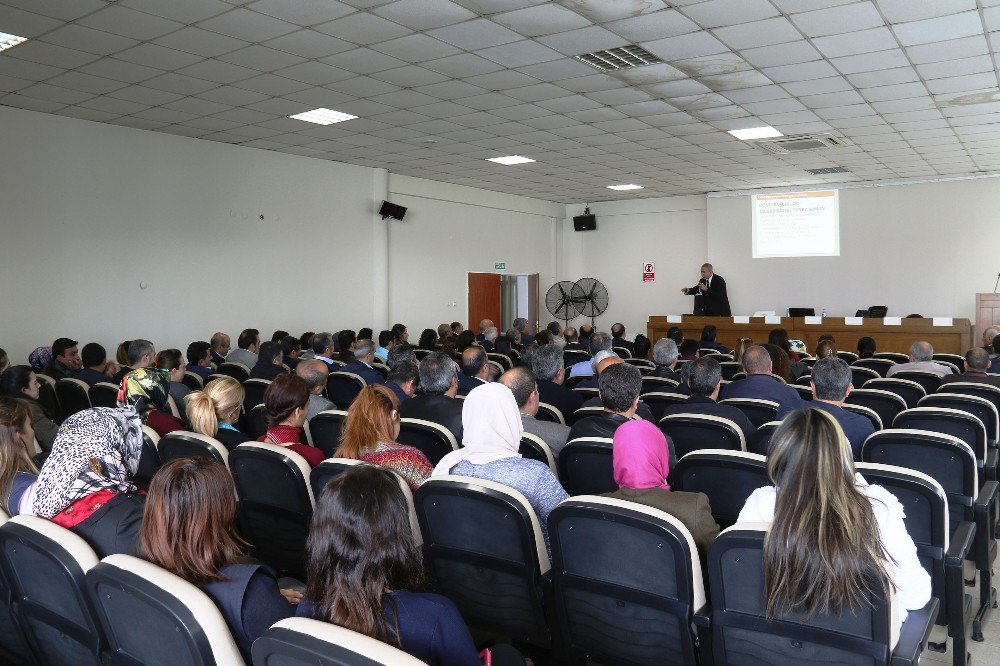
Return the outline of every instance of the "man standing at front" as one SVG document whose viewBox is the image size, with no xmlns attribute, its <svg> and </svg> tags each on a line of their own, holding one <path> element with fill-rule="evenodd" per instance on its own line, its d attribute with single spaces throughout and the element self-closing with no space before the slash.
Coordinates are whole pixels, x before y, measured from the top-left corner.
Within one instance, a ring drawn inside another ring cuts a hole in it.
<svg viewBox="0 0 1000 666">
<path fill-rule="evenodd" d="M 680 289 L 683 294 L 695 296 L 694 315 L 715 316 L 732 316 L 727 292 L 726 283 L 723 277 L 715 274 L 711 263 L 704 263 L 701 268 L 701 279 L 697 285 L 693 287 Z"/>
</svg>

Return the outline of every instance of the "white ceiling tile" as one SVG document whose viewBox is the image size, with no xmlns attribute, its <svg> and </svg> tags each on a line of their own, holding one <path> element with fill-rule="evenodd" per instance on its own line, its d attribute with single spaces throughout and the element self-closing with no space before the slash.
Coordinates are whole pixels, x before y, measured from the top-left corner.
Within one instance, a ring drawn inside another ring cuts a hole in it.
<svg viewBox="0 0 1000 666">
<path fill-rule="evenodd" d="M 287 22 L 244 9 L 238 8 L 226 13 L 199 23 L 199 27 L 228 36 L 253 42 L 262 42 L 297 30 L 298 26 Z"/>
<path fill-rule="evenodd" d="M 245 6 L 249 9 L 301 26 L 310 26 L 343 17 L 355 12 L 355 8 L 334 0 L 260 0 Z"/>
<path fill-rule="evenodd" d="M 50 66 L 69 69 L 79 67 L 98 59 L 95 55 L 79 51 L 37 41 L 29 41 L 5 52 L 3 58 L 13 58 L 35 62 Z"/>
<path fill-rule="evenodd" d="M 173 49 L 149 43 L 144 43 L 116 54 L 116 58 L 137 64 L 164 70 L 172 70 L 181 68 L 202 61 L 202 57 Z"/>
<path fill-rule="evenodd" d="M 638 102 L 651 101 L 652 97 L 643 91 L 630 88 L 621 88 L 616 90 L 600 91 L 586 94 L 587 98 L 597 101 L 604 105 L 615 106 Z"/>
<path fill-rule="evenodd" d="M 200 116 L 209 115 L 226 111 L 232 108 L 228 105 L 219 103 L 193 97 L 187 97 L 167 104 L 163 107 L 174 110 L 189 113 Z"/>
<path fill-rule="evenodd" d="M 751 102 L 742 104 L 742 107 L 748 112 L 754 114 L 772 114 L 806 110 L 806 106 L 796 99 L 787 98 L 758 102 Z"/>
<path fill-rule="evenodd" d="M 324 57 L 356 48 L 355 44 L 312 30 L 301 30 L 264 42 L 265 46 L 309 59 Z"/>
<path fill-rule="evenodd" d="M 774 46 L 767 46 L 744 50 L 740 52 L 741 57 L 754 66 L 761 68 L 789 64 L 795 64 L 822 59 L 821 55 L 811 44 L 802 40 Z"/>
<path fill-rule="evenodd" d="M 55 67 L 39 63 L 11 58 L 0 57 L 0 74 L 20 78 L 28 79 L 34 81 L 41 81 L 66 71 L 65 68 Z"/>
<path fill-rule="evenodd" d="M 475 18 L 474 13 L 448 0 L 399 0 L 373 10 L 373 13 L 415 30 L 427 30 L 445 26 Z"/>
<path fill-rule="evenodd" d="M 876 111 L 868 104 L 858 104 L 851 106 L 821 109 L 817 110 L 817 115 L 827 120 L 831 121 L 844 118 L 850 118 L 876 115 Z"/>
<path fill-rule="evenodd" d="M 482 17 L 465 22 L 428 31 L 427 35 L 457 47 L 468 50 L 477 50 L 488 47 L 511 43 L 522 39 L 521 35 L 503 26 Z"/>
<path fill-rule="evenodd" d="M 906 52 L 914 64 L 920 64 L 979 56 L 988 53 L 986 39 L 982 36 L 969 37 L 915 46 L 906 48 Z"/>
<path fill-rule="evenodd" d="M 994 7 L 984 10 L 983 15 L 984 22 L 987 30 L 992 32 L 995 31 L 1000 30 L 1000 6 Z"/>
<path fill-rule="evenodd" d="M 503 69 L 500 65 L 484 58 L 471 54 L 464 53 L 434 60 L 423 63 L 422 66 L 437 72 L 456 78 L 462 78 L 497 71 Z"/>
<path fill-rule="evenodd" d="M 68 24 L 43 36 L 41 41 L 97 55 L 108 55 L 138 44 L 137 40 L 119 36 L 85 27 L 77 24 Z"/>
<path fill-rule="evenodd" d="M 676 10 L 670 9 L 613 22 L 607 24 L 607 28 L 632 42 L 638 42 L 670 37 L 694 32 L 700 30 L 698 25 Z"/>
<path fill-rule="evenodd" d="M 13 93 L 4 96 L 0 96 L 0 105 L 13 106 L 19 108 L 46 113 L 52 113 L 64 107 L 64 103 L 45 100 L 29 97 L 17 93 Z"/>
<path fill-rule="evenodd" d="M 865 102 L 864 98 L 856 91 L 850 90 L 830 93 L 802 96 L 798 98 L 805 106 L 811 109 L 848 106 Z"/>
<path fill-rule="evenodd" d="M 428 117 L 425 119 L 449 119 L 455 116 L 462 115 L 473 112 L 472 108 L 451 102 L 444 101 L 413 108 L 413 111 Z M 411 121 L 411 123 L 420 121 Z M 502 108 L 500 111 L 506 110 Z"/>
<path fill-rule="evenodd" d="M 899 41 L 905 46 L 913 46 L 923 44 L 940 42 L 946 40 L 963 38 L 982 34 L 983 30 L 978 11 L 971 11 L 963 13 L 895 25 L 894 30 Z"/>
<path fill-rule="evenodd" d="M 232 6 L 218 0 L 172 0 L 165 2 L 158 0 L 120 0 L 118 4 L 126 7 L 187 24 L 197 22 L 225 12 Z"/>
<path fill-rule="evenodd" d="M 910 62 L 901 49 L 892 49 L 876 53 L 850 56 L 831 59 L 832 64 L 843 74 L 849 74 L 910 66 Z"/>
<path fill-rule="evenodd" d="M 91 94 L 103 94 L 126 87 L 126 83 L 106 78 L 94 76 L 77 71 L 72 71 L 49 79 L 47 83 Z"/>
<path fill-rule="evenodd" d="M 52 18 L 7 6 L 0 5 L 0 25 L 3 31 L 9 34 L 14 34 L 28 38 L 33 38 L 59 27 L 63 23 Z"/>
<path fill-rule="evenodd" d="M 593 75 L 577 77 L 557 81 L 557 85 L 575 93 L 585 93 L 618 88 L 622 86 L 622 80 L 618 78 L 613 77 L 603 74 L 593 74 Z"/>
<path fill-rule="evenodd" d="M 750 88 L 743 90 L 736 90 L 726 91 L 722 93 L 725 97 L 738 104 L 779 99 L 785 99 L 789 98 L 789 93 L 782 87 L 774 85 Z"/>
<path fill-rule="evenodd" d="M 558 52 L 531 40 L 527 40 L 493 47 L 477 52 L 481 56 L 509 68 L 516 68 L 558 59 L 562 56 Z"/>
<path fill-rule="evenodd" d="M 650 52 L 668 62 L 675 60 L 711 55 L 727 52 L 729 50 L 724 44 L 707 32 L 698 32 L 669 38 L 650 41 L 640 44 Z"/>
<path fill-rule="evenodd" d="M 802 38 L 799 32 L 785 17 L 777 17 L 769 19 L 719 28 L 714 31 L 717 37 L 734 49 L 745 49 L 795 41 Z"/>
<path fill-rule="evenodd" d="M 78 106 L 69 106 L 57 111 L 56 114 L 87 120 L 98 122 L 107 122 L 117 117 L 117 114 L 98 111 Z"/>
<path fill-rule="evenodd" d="M 825 61 L 811 62 L 763 69 L 763 72 L 768 78 L 777 83 L 781 83 L 827 77 L 838 74 L 831 65 Z"/>
<path fill-rule="evenodd" d="M 424 34 L 413 34 L 373 45 L 372 48 L 400 59 L 410 62 L 420 62 L 444 57 L 460 53 L 459 49 L 439 40 Z"/>
<path fill-rule="evenodd" d="M 228 84 L 260 75 L 258 71 L 229 63 L 213 60 L 206 60 L 176 71 L 177 73 L 223 84 Z"/>
<path fill-rule="evenodd" d="M 751 22 L 771 18 L 777 16 L 778 12 L 773 5 L 765 0 L 711 0 L 684 7 L 682 11 L 688 16 L 705 28 L 713 28 Z"/>
<path fill-rule="evenodd" d="M 535 37 L 578 29 L 590 25 L 590 21 L 580 15 L 553 2 L 539 5 L 493 15 L 489 18 L 495 22 L 517 32 L 525 37 Z"/>
<path fill-rule="evenodd" d="M 998 86 L 997 75 L 993 72 L 979 74 L 938 79 L 927 81 L 927 89 L 934 95 L 985 90 L 994 88 Z"/>
<path fill-rule="evenodd" d="M 450 81 L 447 77 L 415 65 L 409 65 L 399 68 L 387 70 L 372 74 L 372 78 L 387 82 L 402 87 L 406 87 L 417 88 L 415 87 Z"/>
<path fill-rule="evenodd" d="M 792 16 L 792 21 L 808 36 L 813 38 L 846 33 L 884 26 L 884 21 L 876 8 L 871 2 L 865 1 L 852 4 L 796 14 Z"/>
<path fill-rule="evenodd" d="M 370 78 L 366 76 L 359 76 L 353 78 L 335 82 L 327 85 L 325 87 L 335 91 L 357 96 L 369 96 L 378 94 L 382 94 L 398 90 L 397 86 Z"/>
<path fill-rule="evenodd" d="M 120 6 L 109 6 L 77 21 L 82 25 L 106 32 L 140 40 L 149 40 L 159 37 L 183 27 L 183 24 Z"/>
<path fill-rule="evenodd" d="M 234 84 L 237 87 L 246 89 L 270 95 L 279 96 L 302 90 L 307 87 L 306 84 L 287 78 L 270 74 L 264 74 L 240 81 Z"/>
<path fill-rule="evenodd" d="M 489 90 L 505 90 L 537 84 L 538 80 L 520 72 L 509 70 L 502 71 L 476 76 L 466 78 L 465 81 L 473 85 Z"/>
<path fill-rule="evenodd" d="M 557 113 L 566 113 L 572 111 L 594 109 L 604 106 L 603 103 L 592 100 L 580 95 L 572 95 L 566 97 L 542 101 L 537 104 L 544 108 Z"/>
<path fill-rule="evenodd" d="M 107 5 L 101 0 L 6 0 L 4 4 L 10 5 L 24 10 L 50 17 L 71 21 L 100 9 Z"/>
<path fill-rule="evenodd" d="M 813 40 L 814 45 L 828 58 L 833 58 L 887 50 L 897 48 L 897 43 L 888 28 L 882 27 L 848 33 L 817 38 Z"/>
<path fill-rule="evenodd" d="M 405 66 L 407 62 L 367 48 L 359 48 L 321 59 L 321 62 L 357 73 L 364 74 Z"/>
<path fill-rule="evenodd" d="M 144 86 L 168 92 L 184 95 L 192 95 L 206 91 L 217 86 L 217 83 L 180 74 L 169 72 L 144 82 Z"/>
<path fill-rule="evenodd" d="M 268 97 L 263 94 L 239 88 L 228 86 L 222 86 L 199 94 L 197 97 L 224 104 L 234 106 L 241 106 L 261 101 Z"/>
<path fill-rule="evenodd" d="M 900 23 L 947 15 L 976 9 L 976 0 L 935 0 L 931 2 L 915 2 L 911 0 L 878 0 L 879 7 L 891 23 Z"/>
<path fill-rule="evenodd" d="M 794 82 L 784 83 L 783 88 L 792 94 L 797 96 L 822 94 L 826 93 L 852 90 L 852 86 L 845 78 L 838 76 Z"/>
<path fill-rule="evenodd" d="M 81 72 L 128 83 L 137 83 L 162 74 L 162 70 L 130 63 L 112 58 L 103 58 L 95 62 L 80 68 Z"/>
<path fill-rule="evenodd" d="M 301 91 L 287 94 L 282 98 L 305 105 L 303 110 L 319 108 L 330 108 L 336 110 L 340 110 L 337 106 L 349 102 L 354 101 L 355 96 L 321 87 L 315 87 Z"/>
<path fill-rule="evenodd" d="M 77 104 L 96 96 L 92 93 L 82 92 L 54 85 L 43 83 L 38 83 L 21 90 L 19 94 L 36 99 L 63 104 Z"/>
<path fill-rule="evenodd" d="M 207 57 L 213 57 L 248 46 L 248 42 L 194 27 L 188 27 L 155 40 L 156 44 Z"/>
<path fill-rule="evenodd" d="M 911 67 L 900 67 L 896 68 L 848 75 L 847 78 L 851 84 L 859 88 L 865 88 L 911 82 L 918 80 L 917 72 Z"/>
<path fill-rule="evenodd" d="M 303 62 L 303 58 L 260 45 L 252 45 L 252 46 L 223 55 L 218 58 L 222 61 L 261 71 L 267 72 L 288 67 Z"/>
<path fill-rule="evenodd" d="M 994 71 L 993 60 L 988 54 L 976 57 L 917 65 L 916 69 L 925 80 L 990 72 Z"/>
<path fill-rule="evenodd" d="M 4 75 L 0 75 L 0 91 L 5 92 L 14 92 L 32 85 L 34 81 L 27 79 L 21 79 Z"/>
<path fill-rule="evenodd" d="M 620 47 L 628 44 L 630 40 L 599 26 L 591 26 L 570 31 L 541 37 L 537 41 L 565 55 L 573 56 L 594 51 Z"/>
</svg>

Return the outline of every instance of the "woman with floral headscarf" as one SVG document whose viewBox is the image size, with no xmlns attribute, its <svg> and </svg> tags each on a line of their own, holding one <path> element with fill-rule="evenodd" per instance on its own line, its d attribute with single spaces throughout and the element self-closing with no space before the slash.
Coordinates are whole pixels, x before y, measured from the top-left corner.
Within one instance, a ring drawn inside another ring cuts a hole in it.
<svg viewBox="0 0 1000 666">
<path fill-rule="evenodd" d="M 39 473 L 32 509 L 35 514 L 75 532 L 87 541 L 99 557 L 120 553 L 136 555 L 144 506 L 144 498 L 130 480 L 137 468 L 143 441 L 141 419 L 135 409 L 129 406 L 121 409 L 92 408 L 77 413 L 67 419 L 59 429 L 52 451 Z"/>
<path fill-rule="evenodd" d="M 132 406 L 139 415 L 143 423 L 153 429 L 161 437 L 178 430 L 184 430 L 183 424 L 169 413 L 169 385 L 163 372 L 155 368 L 140 368 L 129 372 L 123 377 L 118 396 L 118 406 Z"/>
</svg>

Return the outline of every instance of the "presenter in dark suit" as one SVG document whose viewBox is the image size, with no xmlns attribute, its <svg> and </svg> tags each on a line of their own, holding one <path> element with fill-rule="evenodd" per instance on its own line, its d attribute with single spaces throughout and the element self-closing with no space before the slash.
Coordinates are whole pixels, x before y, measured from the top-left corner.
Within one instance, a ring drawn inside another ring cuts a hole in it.
<svg viewBox="0 0 1000 666">
<path fill-rule="evenodd" d="M 715 316 L 731 316 L 731 312 L 725 279 L 718 275 L 714 275 L 712 264 L 706 263 L 701 266 L 701 274 L 702 278 L 696 286 L 689 288 L 681 288 L 682 293 L 695 296 L 694 315 Z"/>
</svg>

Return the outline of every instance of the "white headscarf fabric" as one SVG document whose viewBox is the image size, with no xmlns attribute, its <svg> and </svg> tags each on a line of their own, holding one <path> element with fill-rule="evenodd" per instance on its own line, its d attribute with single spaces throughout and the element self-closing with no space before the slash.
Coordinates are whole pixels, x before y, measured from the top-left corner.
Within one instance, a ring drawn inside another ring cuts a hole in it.
<svg viewBox="0 0 1000 666">
<path fill-rule="evenodd" d="M 432 476 L 446 475 L 460 462 L 467 461 L 473 464 L 480 465 L 506 458 L 521 457 L 518 452 L 523 431 L 520 414 L 513 394 L 508 387 L 498 383 L 487 383 L 472 389 L 464 401 L 462 416 L 463 428 L 463 447 L 445 455 L 432 472 Z"/>
</svg>

